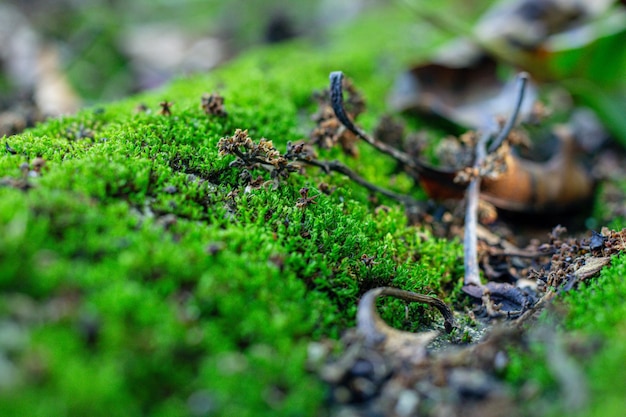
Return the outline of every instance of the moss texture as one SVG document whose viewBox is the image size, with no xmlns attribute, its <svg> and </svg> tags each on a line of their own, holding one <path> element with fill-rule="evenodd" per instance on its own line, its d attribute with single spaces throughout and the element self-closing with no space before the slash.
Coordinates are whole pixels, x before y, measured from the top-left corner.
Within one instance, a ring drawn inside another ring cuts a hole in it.
<svg viewBox="0 0 626 417">
<path fill-rule="evenodd" d="M 245 191 L 237 171 L 228 167 L 232 159 L 218 157 L 217 142 L 238 128 L 247 129 L 252 139 L 269 138 L 278 149 L 309 134 L 312 90 L 326 88 L 329 71 L 340 69 L 353 79 L 369 101 L 368 112 L 360 121 L 368 129 L 385 109 L 384 96 L 398 71 L 409 61 L 420 58 L 445 38 L 414 23 L 403 9 L 376 13 L 338 31 L 333 46 L 301 42 L 251 52 L 210 75 L 178 80 L 165 89 L 48 122 L 6 141 L 18 154 L 0 153 L 0 178 L 23 181 L 23 165 L 41 157 L 47 162 L 39 175 L 28 178 L 28 191 L 7 185 L 0 188 L 0 415 L 75 416 L 144 415 L 303 416 L 320 414 L 325 388 L 305 369 L 307 342 L 325 336 L 335 337 L 353 324 L 357 297 L 372 286 L 387 285 L 448 297 L 463 275 L 460 243 L 437 240 L 407 225 L 401 206 L 381 199 L 391 209 L 376 211 L 366 191 L 341 178 L 309 169 L 305 175 L 293 175 L 276 190 L 271 186 Z M 403 191 L 417 193 L 405 177 L 393 178 L 391 161 L 361 146 L 361 158 L 347 162 L 371 181 Z M 228 117 L 207 116 L 200 107 L 201 94 L 214 91 L 224 96 Z M 589 317 L 604 307 L 583 295 L 571 304 L 589 306 L 586 317 L 573 311 L 569 326 L 583 328 L 590 322 L 574 318 Z M 618 363 L 624 343 L 591 363 L 590 373 L 602 372 L 604 360 Z M 305 186 L 320 197 L 304 210 L 297 208 L 298 190 Z M 408 324 L 395 319 L 394 324 L 415 331 L 424 317 L 419 307 L 411 307 Z M 620 295 L 619 265 L 604 277 L 619 289 L 597 282 L 606 291 Z M 607 334 L 625 326 L 618 313 L 602 318 Z M 403 304 L 386 303 L 385 318 L 405 317 Z M 158 114 L 159 102 L 173 101 L 172 116 Z M 330 196 L 318 191 L 322 181 L 338 187 Z M 368 268 L 360 259 L 362 255 L 376 256 L 378 263 Z M 152 110 L 139 113 L 134 109 L 142 102 Z M 592 284 L 584 294 L 599 292 Z M 328 158 L 342 157 L 329 151 Z M 606 389 L 600 381 L 594 389 Z"/>
<path fill-rule="evenodd" d="M 23 165 L 42 157 L 46 162 L 39 175 L 29 178 L 27 192 L 12 186 L 0 187 L 0 236 L 1 340 L 1 354 L 0 415 L 78 416 L 87 415 L 249 415 L 316 415 L 323 399 L 323 386 L 305 370 L 307 341 L 324 336 L 336 336 L 353 322 L 357 298 L 366 288 L 387 284 L 442 295 L 460 278 L 459 245 L 422 237 L 409 227 L 400 206 L 375 214 L 367 194 L 339 177 L 326 177 L 314 170 L 292 177 L 275 190 L 271 186 L 245 193 L 237 171 L 228 167 L 232 159 L 218 157 L 217 141 L 239 128 L 248 129 L 252 138 L 271 138 L 279 149 L 308 134 L 312 90 L 325 88 L 329 71 L 343 68 L 374 100 L 371 119 L 384 108 L 384 93 L 404 61 L 396 57 L 416 56 L 420 51 L 409 39 L 396 39 L 402 32 L 372 16 L 344 31 L 334 48 L 303 43 L 252 52 L 211 75 L 176 81 L 164 90 L 45 123 L 21 135 L 6 139 L 17 154 L 3 153 L 0 157 L 0 177 L 11 181 L 23 179 Z M 363 175 L 386 184 L 392 164 L 365 150 L 357 168 Z M 199 106 L 202 93 L 217 91 L 226 98 L 227 118 L 207 116 Z M 320 197 L 304 211 L 297 208 L 298 190 L 305 185 Z M 332 195 L 321 194 L 317 188 L 322 179 L 339 187 Z M 415 31 L 408 18 L 393 12 L 386 18 Z M 173 101 L 172 116 L 158 114 L 159 102 Z M 368 269 L 360 260 L 363 253 L 381 261 Z M 139 114 L 134 107 L 143 102 L 153 110 Z M 364 36 L 373 27 L 378 28 L 376 37 Z M 412 320 L 420 317 L 417 308 L 411 311 Z"/>
</svg>

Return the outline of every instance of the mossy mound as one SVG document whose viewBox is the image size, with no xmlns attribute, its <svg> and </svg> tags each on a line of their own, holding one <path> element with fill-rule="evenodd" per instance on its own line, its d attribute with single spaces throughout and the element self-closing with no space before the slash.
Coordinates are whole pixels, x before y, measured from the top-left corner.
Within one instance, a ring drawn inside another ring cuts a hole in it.
<svg viewBox="0 0 626 417">
<path fill-rule="evenodd" d="M 384 284 L 448 298 L 463 276 L 460 243 L 437 240 L 408 225 L 401 206 L 389 201 L 372 202 L 368 193 L 344 178 L 309 168 L 305 175 L 293 174 L 274 189 L 273 184 L 246 191 L 237 171 L 228 166 L 232 158 L 218 156 L 217 142 L 237 129 L 247 129 L 252 139 L 268 138 L 279 150 L 308 134 L 313 107 L 311 92 L 325 88 L 329 72 L 340 69 L 353 79 L 368 100 L 368 112 L 358 121 L 369 130 L 385 108 L 385 93 L 404 64 L 431 51 L 444 37 L 415 24 L 404 10 L 380 11 L 338 31 L 333 46 L 303 42 L 253 51 L 209 75 L 178 80 L 164 89 L 49 122 L 5 140 L 16 153 L 0 154 L 0 324 L 0 415 L 74 416 L 125 415 L 177 416 L 198 415 L 248 416 L 319 415 L 326 389 L 305 367 L 308 341 L 326 336 L 336 337 L 354 322 L 357 299 L 367 289 Z M 621 306 L 623 257 L 599 281 L 568 299 L 576 307 L 565 324 L 592 333 L 595 321 L 601 321 L 603 335 L 624 333 L 623 314 L 597 315 L 605 309 L 599 294 L 610 292 L 609 303 Z M 407 193 L 418 193 L 406 176 L 393 176 L 394 162 L 361 145 L 361 158 L 347 162 L 370 181 Z M 422 308 L 410 306 L 407 323 L 403 304 L 388 302 L 383 315 L 397 326 L 416 331 L 425 318 Z M 618 364 L 624 353 L 624 343 L 605 349 L 588 371 L 618 382 L 622 376 L 602 371 L 605 364 Z M 215 91 L 225 97 L 227 117 L 206 115 L 200 105 L 202 94 Z M 304 210 L 296 205 L 303 186 L 319 197 Z M 159 114 L 159 102 L 173 101 L 172 115 Z M 331 195 L 320 191 L 322 181 L 337 188 Z M 361 261 L 364 254 L 377 260 L 369 266 Z M 344 158 L 330 150 L 324 157 Z M 136 112 L 141 102 L 151 111 Z M 269 172 L 255 172 L 269 180 Z M 604 382 L 591 387 L 603 391 Z M 381 203 L 389 209 L 374 210 Z"/>
<path fill-rule="evenodd" d="M 356 301 L 363 290 L 382 283 L 444 296 L 443 285 L 450 289 L 461 275 L 459 245 L 416 235 L 397 205 L 375 214 L 367 194 L 344 179 L 310 170 L 306 175 L 293 175 L 276 189 L 270 185 L 246 192 L 237 171 L 229 167 L 232 158 L 218 157 L 217 142 L 238 128 L 247 129 L 253 138 L 267 137 L 279 148 L 308 134 L 312 91 L 325 88 L 329 71 L 340 68 L 356 79 L 370 97 L 380 101 L 369 106 L 376 115 L 384 106 L 384 92 L 407 56 L 420 52 L 409 39 L 401 39 L 400 24 L 413 31 L 409 18 L 391 11 L 384 23 L 374 16 L 344 31 L 334 49 L 302 43 L 252 52 L 210 75 L 177 81 L 163 90 L 46 123 L 6 140 L 17 153 L 0 155 L 0 227 L 1 348 L 0 414 L 52 416 L 113 415 L 316 415 L 325 391 L 316 378 L 305 371 L 306 344 L 313 338 L 336 335 L 353 324 Z M 388 184 L 389 161 L 364 150 L 358 168 L 363 175 Z M 203 93 L 217 91 L 225 98 L 228 117 L 207 116 L 199 104 Z M 305 210 L 296 207 L 300 188 L 305 186 L 320 197 Z M 329 196 L 317 188 L 322 179 L 339 188 Z M 172 115 L 159 114 L 159 102 L 173 101 Z M 379 262 L 368 268 L 359 258 L 363 255 L 376 256 Z M 373 27 L 378 34 L 375 39 L 358 37 Z M 136 112 L 138 103 L 145 103 L 152 111 Z M 416 308 L 409 313 L 414 321 L 421 316 Z"/>
</svg>

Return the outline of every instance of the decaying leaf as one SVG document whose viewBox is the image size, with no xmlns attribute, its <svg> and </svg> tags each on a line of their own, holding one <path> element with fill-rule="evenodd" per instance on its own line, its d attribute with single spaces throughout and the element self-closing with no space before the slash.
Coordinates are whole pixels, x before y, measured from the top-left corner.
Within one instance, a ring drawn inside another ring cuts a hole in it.
<svg viewBox="0 0 626 417">
<path fill-rule="evenodd" d="M 331 74 L 331 101 L 338 122 L 356 137 L 361 138 L 382 152 L 390 155 L 406 168 L 409 173 L 417 175 L 420 182 L 431 198 L 437 199 L 456 197 L 461 198 L 469 180 L 458 180 L 466 175 L 460 175 L 467 169 L 471 179 L 475 171 L 485 178 L 483 192 L 485 199 L 497 207 L 516 212 L 561 212 L 590 198 L 593 191 L 594 182 L 589 173 L 576 161 L 570 134 L 562 128 L 556 130 L 563 143 L 559 151 L 550 161 L 541 164 L 525 160 L 504 148 L 485 159 L 485 164 L 460 170 L 447 168 L 433 167 L 419 158 L 372 137 L 354 125 L 351 118 L 343 107 L 342 85 L 343 75 L 339 72 Z M 501 143 L 507 136 L 516 118 L 511 116 L 507 132 L 497 139 Z M 515 115 L 521 108 L 524 96 L 520 94 Z M 491 135 L 490 130 L 485 128 L 486 132 Z"/>
<path fill-rule="evenodd" d="M 589 201 L 594 191 L 595 181 L 590 172 L 578 161 L 572 132 L 566 126 L 559 126 L 554 131 L 555 136 L 559 139 L 560 145 L 558 150 L 547 162 L 539 163 L 521 158 L 511 153 L 506 154 L 506 171 L 495 179 L 485 178 L 481 189 L 481 197 L 499 208 L 515 212 L 538 213 L 556 213 L 580 208 L 580 204 Z"/>
<path fill-rule="evenodd" d="M 388 100 L 391 109 L 404 112 L 436 115 L 463 127 L 476 129 L 491 125 L 495 116 L 508 117 L 511 110 L 511 98 L 514 94 L 517 82 L 513 79 L 503 83 L 497 73 L 497 61 L 487 56 L 461 67 L 444 63 L 429 63 L 417 66 L 400 76 L 395 84 Z M 530 85 L 520 111 L 522 120 L 530 115 L 537 95 L 535 85 Z"/>
<path fill-rule="evenodd" d="M 626 49 L 622 47 L 626 41 L 626 9 L 623 3 L 612 0 L 587 1 L 581 0 L 524 0 L 500 1 L 488 10 L 471 29 L 466 29 L 450 19 L 432 12 L 425 4 L 410 0 L 404 1 L 423 19 L 448 32 L 456 34 L 459 38 L 445 46 L 434 56 L 429 64 L 423 64 L 402 76 L 392 97 L 399 108 L 406 108 L 408 102 L 413 109 L 419 92 L 415 87 L 417 72 L 422 69 L 426 74 L 429 65 L 447 72 L 467 72 L 483 66 L 486 72 L 490 66 L 483 63 L 492 61 L 528 71 L 536 81 L 556 81 L 570 92 L 578 103 L 590 107 L 622 145 L 626 142 L 626 127 L 619 113 L 624 101 L 624 69 L 626 65 Z M 462 120 L 453 113 L 449 116 L 457 123 Z M 430 112 L 439 110 L 426 107 Z"/>
</svg>

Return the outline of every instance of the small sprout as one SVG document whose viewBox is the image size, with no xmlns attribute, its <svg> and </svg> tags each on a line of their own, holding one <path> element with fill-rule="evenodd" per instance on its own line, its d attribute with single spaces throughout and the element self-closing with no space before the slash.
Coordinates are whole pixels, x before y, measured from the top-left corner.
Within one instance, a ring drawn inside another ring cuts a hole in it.
<svg viewBox="0 0 626 417">
<path fill-rule="evenodd" d="M 159 114 L 166 116 L 171 116 L 171 108 L 173 105 L 173 103 L 166 100 L 159 103 L 161 109 L 159 112 Z"/>
<path fill-rule="evenodd" d="M 207 115 L 213 115 L 223 117 L 227 116 L 227 113 L 224 109 L 224 98 L 220 95 L 216 93 L 210 94 L 204 94 L 201 98 L 201 106 L 204 111 Z"/>
</svg>

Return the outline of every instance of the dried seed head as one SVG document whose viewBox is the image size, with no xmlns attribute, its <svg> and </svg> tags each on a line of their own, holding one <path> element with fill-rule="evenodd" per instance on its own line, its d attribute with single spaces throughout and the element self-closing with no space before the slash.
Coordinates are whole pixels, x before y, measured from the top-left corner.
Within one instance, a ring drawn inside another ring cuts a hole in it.
<svg viewBox="0 0 626 417">
<path fill-rule="evenodd" d="M 204 94 L 201 98 L 201 106 L 204 111 L 208 115 L 215 115 L 221 117 L 227 116 L 227 112 L 223 109 L 224 99 L 221 95 L 215 93 L 210 94 Z"/>
<path fill-rule="evenodd" d="M 159 103 L 161 109 L 159 113 L 162 115 L 169 116 L 173 113 L 171 113 L 171 108 L 173 105 L 173 103 L 166 100 Z"/>
<path fill-rule="evenodd" d="M 306 207 L 311 204 L 316 204 L 316 203 L 315 199 L 319 197 L 319 194 L 311 197 L 308 196 L 309 192 L 309 188 L 308 187 L 304 187 L 299 190 L 299 192 L 301 196 L 302 197 L 298 199 L 296 203 L 296 207 L 302 209 Z"/>
</svg>

